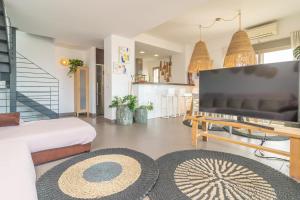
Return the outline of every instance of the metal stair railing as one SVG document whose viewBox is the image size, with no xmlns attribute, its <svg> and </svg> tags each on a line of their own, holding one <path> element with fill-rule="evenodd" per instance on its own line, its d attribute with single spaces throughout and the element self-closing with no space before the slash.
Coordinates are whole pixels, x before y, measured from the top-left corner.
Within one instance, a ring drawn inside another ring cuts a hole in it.
<svg viewBox="0 0 300 200">
<path fill-rule="evenodd" d="M 7 48 L 9 53 L 10 73 L 10 77 L 9 84 L 0 81 L 0 113 L 14 112 L 16 111 L 21 113 L 21 118 L 25 121 L 30 121 L 44 119 L 50 119 L 59 117 L 59 80 L 38 65 L 33 62 L 32 61 L 16 51 L 16 28 L 12 27 L 11 26 L 10 18 L 6 14 L 5 6 L 3 0 L 0 0 L 0 3 L 3 8 L 4 21 L 7 39 Z"/>
<path fill-rule="evenodd" d="M 59 108 L 59 80 L 55 77 L 39 66 L 31 61 L 27 58 L 18 52 L 17 51 L 16 64 L 16 86 L 17 111 L 21 113 L 21 116 L 24 121 L 28 121 L 51 118 L 49 119 L 58 118 Z"/>
</svg>

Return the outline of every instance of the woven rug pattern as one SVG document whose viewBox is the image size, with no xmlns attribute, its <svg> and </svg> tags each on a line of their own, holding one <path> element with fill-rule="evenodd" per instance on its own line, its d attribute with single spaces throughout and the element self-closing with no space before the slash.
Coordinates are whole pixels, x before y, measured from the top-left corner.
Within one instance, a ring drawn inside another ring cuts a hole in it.
<svg viewBox="0 0 300 200">
<path fill-rule="evenodd" d="M 141 153 L 127 149 L 105 149 L 80 155 L 74 158 L 72 158 L 56 166 L 44 174 L 37 182 L 37 190 L 39 200 L 74 200 L 78 199 L 83 200 L 133 200 L 144 199 L 155 183 L 159 174 L 157 166 L 153 159 Z"/>
<path fill-rule="evenodd" d="M 239 156 L 226 153 L 202 150 L 189 150 L 171 153 L 161 157 L 157 161 L 160 173 L 159 178 L 149 196 L 151 200 L 186 200 L 190 199 L 194 200 L 219 199 L 229 200 L 233 199 L 250 200 L 254 199 L 259 200 L 300 200 L 300 186 L 297 182 L 272 168 L 253 160 Z"/>
</svg>

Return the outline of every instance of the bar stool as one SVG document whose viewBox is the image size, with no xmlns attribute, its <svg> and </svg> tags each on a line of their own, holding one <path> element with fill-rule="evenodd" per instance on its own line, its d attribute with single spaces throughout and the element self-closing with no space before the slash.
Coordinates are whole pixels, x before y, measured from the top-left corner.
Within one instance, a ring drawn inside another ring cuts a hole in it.
<svg viewBox="0 0 300 200">
<path fill-rule="evenodd" d="M 185 111 L 184 113 L 183 120 L 185 120 L 187 115 L 192 115 L 193 105 L 193 97 L 192 93 L 188 92 L 184 94 L 184 111 Z M 192 122 L 191 123 L 192 125 Z"/>
<path fill-rule="evenodd" d="M 176 111 L 174 114 L 174 110 L 177 108 L 174 109 L 174 101 L 176 100 L 175 91 L 176 91 L 175 88 L 169 88 L 166 90 L 164 90 L 161 96 L 161 117 L 166 118 L 172 117 L 176 117 Z M 166 115 L 163 115 L 164 107 L 164 103 L 165 101 L 165 105 Z M 170 102 L 171 100 L 171 104 Z"/>
<path fill-rule="evenodd" d="M 175 113 L 179 116 L 180 116 L 184 115 L 187 109 L 186 108 L 186 96 L 185 98 L 186 93 L 186 89 L 185 88 L 181 88 L 177 90 L 176 89 L 177 103 L 177 113 Z"/>
</svg>

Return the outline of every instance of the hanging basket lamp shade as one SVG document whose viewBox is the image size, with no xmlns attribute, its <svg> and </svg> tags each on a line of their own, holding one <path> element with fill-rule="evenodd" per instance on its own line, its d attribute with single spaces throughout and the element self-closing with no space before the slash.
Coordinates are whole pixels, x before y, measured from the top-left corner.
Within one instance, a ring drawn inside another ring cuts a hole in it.
<svg viewBox="0 0 300 200">
<path fill-rule="evenodd" d="M 256 64 L 256 54 L 249 38 L 247 33 L 246 32 L 242 30 L 241 14 L 240 10 L 238 14 L 239 29 L 232 37 L 227 53 L 224 60 L 224 67 L 230 67 L 243 66 L 252 65 Z"/>
<path fill-rule="evenodd" d="M 226 56 L 224 60 L 224 67 L 232 67 L 241 66 L 252 65 L 256 64 L 256 54 L 253 47 L 252 46 L 249 38 L 246 32 L 242 30 L 238 30 L 233 36 L 228 49 L 227 52 Z"/>
<path fill-rule="evenodd" d="M 211 69 L 212 65 L 212 61 L 210 58 L 207 48 L 206 44 L 203 41 L 199 40 L 201 41 L 197 42 L 194 48 L 192 56 L 190 61 L 189 68 L 189 72 L 192 73 L 197 73 L 200 71 L 207 70 Z"/>
</svg>

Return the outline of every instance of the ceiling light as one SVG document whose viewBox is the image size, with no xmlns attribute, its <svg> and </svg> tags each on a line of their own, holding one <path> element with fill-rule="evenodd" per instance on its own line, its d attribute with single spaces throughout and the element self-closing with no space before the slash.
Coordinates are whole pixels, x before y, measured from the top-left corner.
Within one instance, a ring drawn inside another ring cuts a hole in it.
<svg viewBox="0 0 300 200">
<path fill-rule="evenodd" d="M 232 67 L 241 66 L 252 65 L 256 64 L 256 54 L 249 38 L 246 32 L 241 29 L 241 15 L 240 11 L 238 15 L 239 19 L 239 31 L 236 32 L 233 36 L 228 49 L 227 52 L 226 56 L 224 60 L 224 67 Z"/>
<path fill-rule="evenodd" d="M 204 70 L 208 70 L 211 69 L 212 65 L 212 61 L 210 58 L 207 48 L 206 44 L 201 39 L 202 32 L 202 27 L 201 25 L 199 26 L 200 30 L 200 41 L 197 42 L 194 48 L 192 56 L 190 62 L 188 71 L 190 72 L 188 73 L 197 73 Z"/>
<path fill-rule="evenodd" d="M 203 41 L 199 40 L 201 41 L 197 42 L 194 48 L 192 56 L 190 61 L 189 70 L 187 70 L 191 73 L 197 73 L 200 71 L 207 70 L 211 69 L 212 65 L 212 61 L 210 58 L 206 45 Z"/>
<path fill-rule="evenodd" d="M 155 58 L 156 57 L 160 56 L 158 54 L 154 54 Z"/>
<path fill-rule="evenodd" d="M 142 54 L 146 53 L 143 51 L 138 52 L 141 54 Z"/>
</svg>

